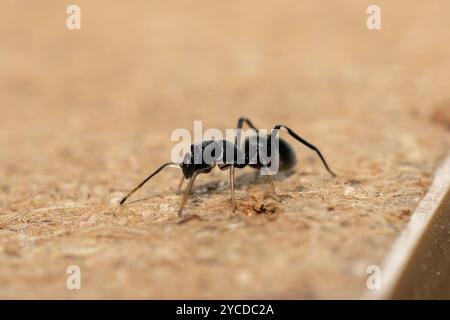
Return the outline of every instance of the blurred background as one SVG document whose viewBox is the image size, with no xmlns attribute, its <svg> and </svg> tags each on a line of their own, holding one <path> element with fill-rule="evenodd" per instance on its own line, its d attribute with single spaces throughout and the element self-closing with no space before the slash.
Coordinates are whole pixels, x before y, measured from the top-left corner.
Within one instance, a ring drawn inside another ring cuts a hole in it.
<svg viewBox="0 0 450 320">
<path fill-rule="evenodd" d="M 73 161 L 98 161 L 96 169 L 107 169 L 108 161 L 130 161 L 130 153 L 147 160 L 155 159 L 149 149 L 168 144 L 168 137 L 174 128 L 192 128 L 193 119 L 204 120 L 206 126 L 217 128 L 233 128 L 238 116 L 245 115 L 254 119 L 258 126 L 270 128 L 277 122 L 290 123 L 307 136 L 311 127 L 319 127 L 324 133 L 315 140 L 326 145 L 334 144 L 333 134 L 327 134 L 328 121 L 335 126 L 347 126 L 356 133 L 358 128 L 376 124 L 381 112 L 388 112 L 390 117 L 381 116 L 386 126 L 395 125 L 396 112 L 403 112 L 428 118 L 436 106 L 448 100 L 449 36 L 446 1 L 399 2 L 379 1 L 382 12 L 382 30 L 369 31 L 366 26 L 368 3 L 359 1 L 318 2 L 290 1 L 231 1 L 214 3 L 198 1 L 119 1 L 112 4 L 107 1 L 78 1 L 82 13 L 81 30 L 67 30 L 66 25 L 66 9 L 72 2 L 44 1 L 37 3 L 3 0 L 1 20 L 1 117 L 3 161 L 18 157 L 36 157 L 45 153 L 70 153 Z M 83 148 L 91 148 L 95 155 L 91 160 L 77 159 L 77 148 L 70 146 L 78 143 Z M 113 148 L 121 148 L 119 157 L 109 155 Z M 51 170 L 66 163 L 47 163 Z M 25 170 L 33 161 L 25 161 L 19 170 Z M 48 144 L 50 136 L 52 141 L 63 145 Z M 31 143 L 35 148 L 24 148 Z"/>
</svg>

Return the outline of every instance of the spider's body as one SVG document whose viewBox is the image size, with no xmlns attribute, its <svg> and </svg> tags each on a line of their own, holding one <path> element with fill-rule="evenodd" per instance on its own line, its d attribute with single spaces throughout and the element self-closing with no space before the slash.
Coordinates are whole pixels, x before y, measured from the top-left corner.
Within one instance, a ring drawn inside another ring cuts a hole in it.
<svg viewBox="0 0 450 320">
<path fill-rule="evenodd" d="M 221 170 L 225 170 L 232 164 L 238 168 L 244 168 L 248 163 L 248 157 L 234 144 L 230 141 L 226 140 L 205 140 L 191 145 L 191 152 L 185 154 L 183 161 L 180 165 L 182 169 L 183 174 L 186 179 L 190 179 L 196 172 L 203 173 L 208 173 L 213 169 L 215 165 L 218 165 Z"/>
<path fill-rule="evenodd" d="M 270 135 L 264 135 L 263 134 L 245 138 L 243 150 L 228 140 L 205 140 L 191 145 L 191 152 L 185 154 L 183 161 L 180 165 L 182 169 L 184 177 L 189 180 L 195 172 L 205 173 L 209 173 L 216 164 L 222 170 L 228 169 L 232 165 L 237 168 L 244 168 L 249 165 L 251 168 L 260 169 L 265 166 L 270 166 L 270 160 L 272 156 L 278 156 L 279 162 L 279 171 L 286 171 L 292 169 L 297 162 L 295 151 L 285 140 L 279 138 L 279 142 L 278 155 L 272 154 L 270 142 Z M 211 155 L 211 157 L 205 157 L 205 155 Z"/>
<path fill-rule="evenodd" d="M 180 216 L 189 195 L 196 177 L 199 173 L 209 173 L 216 165 L 222 170 L 230 169 L 230 186 L 233 210 L 235 209 L 234 188 L 234 168 L 244 168 L 247 166 L 269 172 L 273 160 L 276 160 L 278 164 L 277 168 L 281 171 L 291 170 L 297 162 L 294 150 L 286 141 L 278 137 L 277 134 L 281 128 L 286 129 L 291 136 L 317 153 L 327 170 L 334 176 L 336 176 L 329 168 L 325 160 L 319 150 L 314 146 L 299 136 L 289 128 L 283 125 L 276 125 L 270 135 L 264 134 L 260 134 L 248 118 L 239 118 L 237 126 L 238 134 L 234 143 L 227 140 L 205 140 L 191 145 L 190 152 L 185 154 L 182 163 L 166 163 L 159 168 L 125 196 L 119 204 L 123 204 L 128 198 L 132 194 L 141 187 L 149 180 L 167 166 L 175 166 L 181 168 L 183 173 L 183 177 L 181 181 L 180 188 L 184 179 L 189 180 L 179 211 Z M 240 140 L 240 131 L 246 122 L 257 134 L 246 138 L 242 150 Z M 266 176 L 271 186 L 273 193 L 276 198 L 275 189 L 270 175 L 267 172 Z M 278 143 L 273 145 L 277 146 L 276 150 L 272 150 L 272 143 L 276 138 Z"/>
</svg>

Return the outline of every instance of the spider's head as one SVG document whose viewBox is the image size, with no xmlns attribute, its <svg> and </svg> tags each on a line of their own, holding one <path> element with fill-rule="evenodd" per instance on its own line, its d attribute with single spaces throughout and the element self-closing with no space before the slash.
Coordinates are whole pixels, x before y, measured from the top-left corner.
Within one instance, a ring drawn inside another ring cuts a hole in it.
<svg viewBox="0 0 450 320">
<path fill-rule="evenodd" d="M 183 161 L 180 165 L 181 168 L 184 176 L 186 179 L 190 179 L 193 175 L 195 171 L 195 165 L 191 158 L 191 156 L 188 152 L 184 157 Z"/>
<path fill-rule="evenodd" d="M 213 165 L 210 164 L 204 161 L 195 161 L 194 157 L 189 153 L 187 153 L 184 157 L 183 161 L 180 165 L 181 168 L 184 176 L 187 179 L 189 179 L 197 172 L 207 173 L 211 171 Z"/>
</svg>

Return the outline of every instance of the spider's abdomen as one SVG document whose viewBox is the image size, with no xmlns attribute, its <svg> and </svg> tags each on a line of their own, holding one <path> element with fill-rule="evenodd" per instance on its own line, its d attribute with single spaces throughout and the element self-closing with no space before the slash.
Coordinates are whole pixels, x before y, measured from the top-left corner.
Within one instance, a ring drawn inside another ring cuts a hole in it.
<svg viewBox="0 0 450 320">
<path fill-rule="evenodd" d="M 284 140 L 280 138 L 279 141 L 279 145 L 280 165 L 279 170 L 282 171 L 286 171 L 291 169 L 296 165 L 297 161 L 296 155 L 294 149 Z"/>
<path fill-rule="evenodd" d="M 279 138 L 278 150 L 271 150 L 269 135 L 259 135 L 245 138 L 244 147 L 245 153 L 248 160 L 248 164 L 250 167 L 258 169 L 264 166 L 270 166 L 272 157 L 279 156 L 279 171 L 283 171 L 290 170 L 297 162 L 295 151 L 285 140 Z"/>
</svg>

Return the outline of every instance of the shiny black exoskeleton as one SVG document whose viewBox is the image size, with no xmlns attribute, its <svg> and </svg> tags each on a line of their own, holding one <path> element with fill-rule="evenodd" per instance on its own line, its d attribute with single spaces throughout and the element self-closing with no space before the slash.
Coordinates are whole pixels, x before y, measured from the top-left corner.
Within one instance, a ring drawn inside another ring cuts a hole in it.
<svg viewBox="0 0 450 320">
<path fill-rule="evenodd" d="M 261 134 L 251 122 L 248 118 L 241 117 L 238 121 L 237 127 L 238 131 L 236 136 L 235 143 L 227 140 L 206 140 L 191 145 L 190 153 L 186 153 L 182 163 L 166 163 L 159 168 L 125 196 L 119 204 L 123 204 L 128 198 L 132 194 L 141 187 L 149 180 L 167 166 L 174 166 L 182 169 L 183 175 L 179 188 L 181 188 L 182 182 L 186 179 L 190 181 L 185 191 L 179 210 L 180 215 L 189 195 L 196 177 L 199 173 L 209 173 L 216 165 L 222 170 L 230 169 L 230 186 L 233 212 L 235 208 L 234 187 L 234 168 L 242 168 L 249 166 L 256 169 L 267 170 L 266 176 L 271 187 L 274 195 L 278 200 L 269 170 L 273 161 L 277 161 L 277 169 L 280 171 L 285 171 L 293 168 L 296 163 L 296 156 L 292 147 L 284 140 L 278 137 L 279 129 L 284 128 L 295 139 L 313 150 L 317 153 L 327 170 L 334 176 L 336 175 L 330 169 L 323 156 L 317 148 L 299 136 L 289 128 L 283 125 L 279 125 L 275 126 L 270 134 Z M 241 148 L 241 130 L 245 122 L 256 134 L 245 138 L 243 148 Z M 272 150 L 272 141 L 277 138 L 278 144 L 277 150 Z"/>
</svg>

